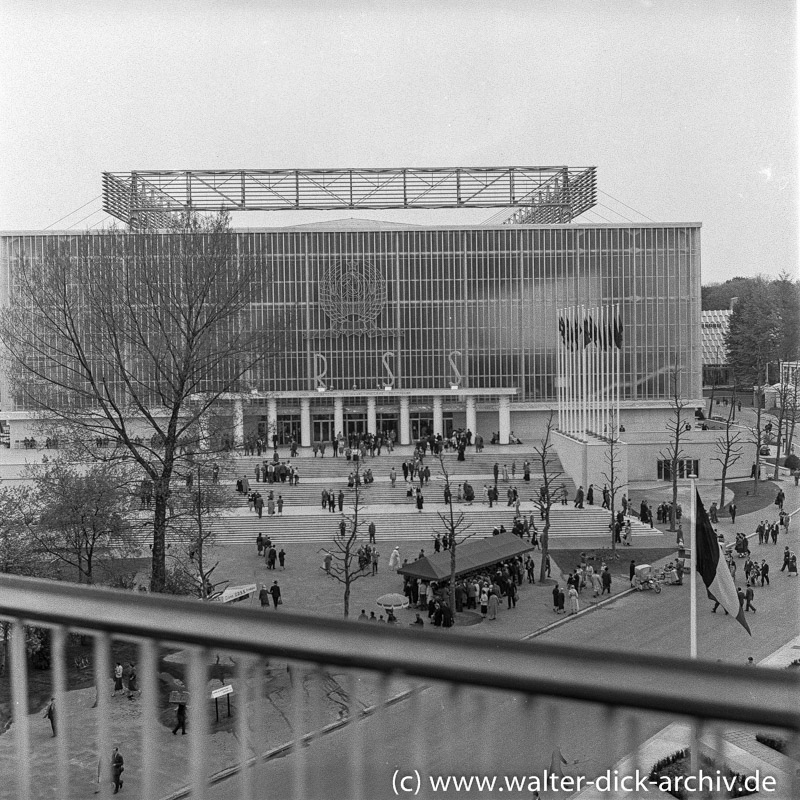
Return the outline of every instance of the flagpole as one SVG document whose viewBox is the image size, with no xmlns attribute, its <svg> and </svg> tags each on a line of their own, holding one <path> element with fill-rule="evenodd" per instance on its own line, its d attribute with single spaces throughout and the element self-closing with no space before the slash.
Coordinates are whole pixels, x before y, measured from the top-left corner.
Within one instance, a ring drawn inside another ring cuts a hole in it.
<svg viewBox="0 0 800 800">
<path fill-rule="evenodd" d="M 690 658 L 697 659 L 697 597 L 696 574 L 697 553 L 696 548 L 696 519 L 697 513 L 695 476 L 691 474 L 690 479 L 690 489 L 691 493 L 690 504 Z"/>
</svg>

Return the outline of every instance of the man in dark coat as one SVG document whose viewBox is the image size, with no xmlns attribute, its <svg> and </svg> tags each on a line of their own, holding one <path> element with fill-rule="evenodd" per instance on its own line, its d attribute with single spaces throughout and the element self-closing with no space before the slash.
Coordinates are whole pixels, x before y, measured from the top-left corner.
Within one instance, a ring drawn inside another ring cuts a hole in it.
<svg viewBox="0 0 800 800">
<path fill-rule="evenodd" d="M 182 730 L 182 735 L 186 735 L 186 707 L 184 703 L 178 703 L 176 710 L 176 724 L 172 731 L 173 735 L 177 735 L 178 728 Z"/>
<path fill-rule="evenodd" d="M 51 699 L 47 707 L 43 716 L 49 720 L 51 725 L 52 731 L 52 736 L 55 737 L 56 735 L 56 717 L 55 700 L 52 696 Z"/>
<path fill-rule="evenodd" d="M 112 753 L 111 761 L 112 773 L 112 782 L 114 786 L 114 795 L 123 787 L 122 773 L 124 770 L 124 760 L 117 747 L 114 747 Z"/>
<path fill-rule="evenodd" d="M 270 589 L 270 593 L 273 599 L 274 607 L 276 610 L 281 600 L 281 591 L 277 581 L 274 581 L 273 585 Z"/>
</svg>

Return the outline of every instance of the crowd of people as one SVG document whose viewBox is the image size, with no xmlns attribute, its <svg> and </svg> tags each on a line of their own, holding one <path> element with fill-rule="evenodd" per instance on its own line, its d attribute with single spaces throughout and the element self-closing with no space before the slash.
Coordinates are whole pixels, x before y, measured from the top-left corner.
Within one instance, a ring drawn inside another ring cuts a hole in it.
<svg viewBox="0 0 800 800">
<path fill-rule="evenodd" d="M 501 603 L 505 599 L 508 609 L 516 608 L 519 588 L 526 581 L 531 584 L 535 583 L 535 564 L 532 556 L 519 556 L 477 571 L 458 576 L 454 585 L 455 613 L 472 610 L 480 613 L 484 619 L 496 620 Z M 428 581 L 408 576 L 404 580 L 403 590 L 410 607 L 427 610 L 428 618 L 435 627 L 449 627 L 453 624 L 449 601 L 449 582 Z M 420 557 L 425 555 L 422 549 Z"/>
</svg>

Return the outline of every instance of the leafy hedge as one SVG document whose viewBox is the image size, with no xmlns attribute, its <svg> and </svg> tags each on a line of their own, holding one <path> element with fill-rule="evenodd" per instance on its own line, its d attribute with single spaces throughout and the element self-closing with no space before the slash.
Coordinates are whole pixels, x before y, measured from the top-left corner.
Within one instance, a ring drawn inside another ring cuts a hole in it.
<svg viewBox="0 0 800 800">
<path fill-rule="evenodd" d="M 690 748 L 685 748 L 676 752 L 654 764 L 649 774 L 649 780 L 657 784 L 661 778 L 669 777 L 671 786 L 677 776 L 686 776 L 689 770 Z M 724 764 L 718 765 L 712 758 L 701 754 L 700 759 L 700 767 L 702 771 L 708 774 L 714 773 L 718 768 L 727 779 L 736 778 L 736 784 L 731 792 L 725 791 L 724 796 L 728 798 L 744 797 L 755 793 L 745 788 L 744 781 L 749 776 L 733 771 Z M 694 800 L 701 796 L 696 792 L 687 792 L 685 788 L 681 787 L 677 789 L 672 789 L 669 793 L 680 800 Z"/>
<path fill-rule="evenodd" d="M 780 753 L 785 753 L 788 745 L 787 741 L 784 739 L 765 734 L 757 733 L 755 737 L 757 741 L 775 750 Z"/>
</svg>

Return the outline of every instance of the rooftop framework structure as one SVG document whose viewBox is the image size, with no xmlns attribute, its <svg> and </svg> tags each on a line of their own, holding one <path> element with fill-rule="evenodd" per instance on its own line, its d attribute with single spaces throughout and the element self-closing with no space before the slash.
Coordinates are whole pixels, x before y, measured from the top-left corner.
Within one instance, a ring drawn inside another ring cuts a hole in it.
<svg viewBox="0 0 800 800">
<path fill-rule="evenodd" d="M 172 214 L 190 211 L 268 211 L 291 210 L 491 208 L 517 209 L 505 220 L 505 224 L 548 224 L 569 223 L 596 203 L 596 168 L 557 166 L 499 167 L 246 170 L 164 170 L 103 173 L 103 207 L 106 212 L 134 228 L 167 227 Z"/>
</svg>

